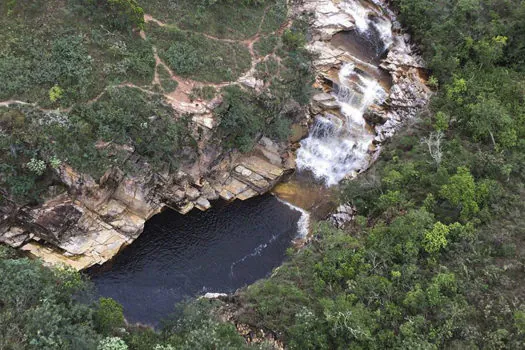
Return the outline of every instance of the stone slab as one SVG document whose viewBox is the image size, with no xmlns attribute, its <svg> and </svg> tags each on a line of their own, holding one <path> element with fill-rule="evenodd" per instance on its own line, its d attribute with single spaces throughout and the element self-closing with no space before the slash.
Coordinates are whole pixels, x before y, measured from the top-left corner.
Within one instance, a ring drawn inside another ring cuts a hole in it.
<svg viewBox="0 0 525 350">
<path fill-rule="evenodd" d="M 248 188 L 248 185 L 232 177 L 230 177 L 227 181 L 223 188 L 223 190 L 225 190 L 231 193 L 235 196 L 236 196 L 244 191 Z"/>
<path fill-rule="evenodd" d="M 242 159 L 241 164 L 245 167 L 262 176 L 272 181 L 278 178 L 283 175 L 284 171 L 283 169 L 259 157 L 252 156 Z"/>
<path fill-rule="evenodd" d="M 260 194 L 259 193 L 252 189 L 247 189 L 247 190 L 243 192 L 237 196 L 237 199 L 243 200 L 243 201 L 256 196 Z"/>
<path fill-rule="evenodd" d="M 74 257 L 67 257 L 61 254 L 57 251 L 55 251 L 36 242 L 30 242 L 20 248 L 35 257 L 41 259 L 47 266 L 51 265 L 55 266 L 60 265 L 65 265 L 70 266 L 77 270 L 82 270 L 89 267 L 93 265 L 101 262 L 101 260 L 86 256 Z"/>
</svg>

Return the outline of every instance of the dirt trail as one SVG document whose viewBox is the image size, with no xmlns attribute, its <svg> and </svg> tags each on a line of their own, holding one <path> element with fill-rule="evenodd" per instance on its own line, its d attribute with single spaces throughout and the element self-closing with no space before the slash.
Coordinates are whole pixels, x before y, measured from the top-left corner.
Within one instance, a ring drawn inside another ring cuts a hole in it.
<svg viewBox="0 0 525 350">
<path fill-rule="evenodd" d="M 18 100 L 8 100 L 6 101 L 0 102 L 0 107 L 7 107 L 12 104 L 30 105 L 34 105 L 34 104 Z"/>
<path fill-rule="evenodd" d="M 279 72 L 281 68 L 281 58 L 273 52 L 265 56 L 258 56 L 253 46 L 260 40 L 262 27 L 265 20 L 269 7 L 267 7 L 264 12 L 259 23 L 257 31 L 252 37 L 243 40 L 233 39 L 221 38 L 205 33 L 199 33 L 209 39 L 229 43 L 239 44 L 244 46 L 248 49 L 251 59 L 251 64 L 249 69 L 235 81 L 227 81 L 218 83 L 202 82 L 180 76 L 175 73 L 158 55 L 157 48 L 153 45 L 153 51 L 155 59 L 155 68 L 151 86 L 143 87 L 127 82 L 122 83 L 115 85 L 108 85 L 95 97 L 87 101 L 88 105 L 94 103 L 104 96 L 109 89 L 126 87 L 135 88 L 150 95 L 158 93 L 151 90 L 154 85 L 162 86 L 158 70 L 159 65 L 168 71 L 172 80 L 177 82 L 177 87 L 173 92 L 162 94 L 175 110 L 182 112 L 202 114 L 208 112 L 201 100 L 191 101 L 190 96 L 194 88 L 201 88 L 207 86 L 217 89 L 233 85 L 238 85 L 242 82 L 254 78 L 257 64 L 266 61 L 271 58 L 277 61 L 279 65 Z M 47 112 L 58 109 L 46 109 L 38 107 L 37 103 L 32 103 L 15 100 L 0 101 L 0 107 L 5 107 L 12 104 L 26 105 L 30 105 L 42 111 Z M 148 14 L 144 14 L 144 19 L 147 23 L 151 22 L 163 27 L 169 26 L 169 24 L 159 20 Z M 289 19 L 277 30 L 265 35 L 282 35 L 285 29 L 291 26 L 292 21 Z M 143 29 L 139 34 L 144 41 L 147 37 L 146 32 Z M 59 109 L 63 112 L 69 112 L 72 107 Z M 268 83 L 263 86 L 268 87 Z"/>
<path fill-rule="evenodd" d="M 171 79 L 177 82 L 178 85 L 174 92 L 163 94 L 166 98 L 175 109 L 181 111 L 197 111 L 202 112 L 202 101 L 191 102 L 190 96 L 194 88 L 201 88 L 207 86 L 219 89 L 228 86 L 237 84 L 241 81 L 252 77 L 255 72 L 256 65 L 263 60 L 267 59 L 267 57 L 258 57 L 254 49 L 254 45 L 260 38 L 260 32 L 265 19 L 268 8 L 266 8 L 259 24 L 258 29 L 256 34 L 250 38 L 243 40 L 221 38 L 205 33 L 200 33 L 206 38 L 227 43 L 241 44 L 247 48 L 250 54 L 251 60 L 251 65 L 249 70 L 234 82 L 227 81 L 218 83 L 201 82 L 188 78 L 182 77 L 174 73 L 172 69 L 159 57 L 156 47 L 153 47 L 156 65 L 152 85 L 156 84 L 161 85 L 157 67 L 161 66 L 169 72 Z M 151 22 L 163 27 L 170 25 L 159 20 L 148 14 L 144 14 L 144 18 L 147 23 Z M 146 40 L 146 33 L 141 31 L 141 37 Z"/>
<path fill-rule="evenodd" d="M 65 108 L 43 108 L 38 106 L 37 103 L 31 103 L 23 101 L 17 100 L 6 100 L 8 101 L 4 101 L 0 102 L 0 107 L 7 107 L 10 105 L 22 105 L 31 106 L 43 112 L 54 112 L 58 111 L 63 112 L 69 112 L 71 109 L 71 107 Z"/>
</svg>

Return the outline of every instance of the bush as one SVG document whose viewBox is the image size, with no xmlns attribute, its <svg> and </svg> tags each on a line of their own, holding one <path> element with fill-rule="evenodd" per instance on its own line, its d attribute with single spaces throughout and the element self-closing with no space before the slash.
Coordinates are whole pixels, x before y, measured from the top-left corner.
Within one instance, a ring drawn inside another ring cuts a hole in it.
<svg viewBox="0 0 525 350">
<path fill-rule="evenodd" d="M 97 350 L 128 350 L 128 346 L 126 344 L 121 338 L 117 337 L 109 337 L 101 340 L 97 348 Z"/>
<path fill-rule="evenodd" d="M 100 298 L 99 300 L 93 316 L 94 321 L 96 330 L 100 333 L 105 335 L 109 335 L 113 333 L 116 329 L 124 326 L 125 324 L 122 306 L 114 300 L 110 298 Z"/>
<path fill-rule="evenodd" d="M 269 96 L 263 94 L 257 95 L 243 90 L 237 86 L 233 86 L 223 89 L 224 98 L 223 102 L 219 108 L 215 111 L 216 115 L 220 117 L 219 130 L 225 146 L 231 148 L 236 148 L 243 152 L 247 152 L 251 150 L 260 136 L 265 135 L 283 140 L 289 135 L 290 130 L 288 116 L 282 112 L 276 100 Z"/>
</svg>

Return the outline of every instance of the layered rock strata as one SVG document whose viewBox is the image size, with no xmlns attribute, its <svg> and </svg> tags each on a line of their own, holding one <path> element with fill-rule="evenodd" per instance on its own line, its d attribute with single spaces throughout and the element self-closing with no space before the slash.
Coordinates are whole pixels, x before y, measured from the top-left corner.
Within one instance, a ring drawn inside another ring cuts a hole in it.
<svg viewBox="0 0 525 350">
<path fill-rule="evenodd" d="M 1 208 L 0 241 L 43 259 L 47 263 L 64 263 L 80 270 L 109 260 L 124 246 L 130 243 L 140 235 L 147 220 L 165 208 L 170 208 L 184 214 L 195 208 L 204 211 L 211 207 L 211 202 L 220 198 L 230 201 L 237 199 L 244 200 L 267 192 L 286 174 L 293 170 L 287 164 L 288 152 L 283 152 L 283 147 L 263 137 L 252 153 L 245 155 L 231 153 L 221 158 L 213 158 L 218 163 L 210 166 L 209 170 L 201 173 L 197 164 L 192 164 L 171 175 L 151 173 L 146 167 L 142 176 L 127 175 L 117 169 L 109 170 L 98 183 L 89 177 L 78 173 L 65 164 L 56 173 L 67 187 L 67 191 L 49 199 L 39 206 L 18 208 L 14 203 L 6 202 Z M 199 162 L 204 162 L 210 155 L 200 156 Z"/>
</svg>

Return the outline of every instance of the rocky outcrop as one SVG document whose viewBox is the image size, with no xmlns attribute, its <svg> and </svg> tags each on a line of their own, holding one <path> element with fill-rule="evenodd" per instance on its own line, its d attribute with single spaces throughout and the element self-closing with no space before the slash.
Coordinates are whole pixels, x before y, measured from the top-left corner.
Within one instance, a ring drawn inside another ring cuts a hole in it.
<svg viewBox="0 0 525 350">
<path fill-rule="evenodd" d="M 372 150 L 375 154 L 380 151 L 380 145 L 394 134 L 401 126 L 403 121 L 413 118 L 427 105 L 431 92 L 425 83 L 424 62 L 416 53 L 412 45 L 410 36 L 402 31 L 394 13 L 380 0 L 367 3 L 356 0 L 302 0 L 294 8 L 295 14 L 306 13 L 314 14 L 311 23 L 311 40 L 307 47 L 318 55 L 314 63 L 318 73 L 316 86 L 324 91 L 314 97 L 310 112 L 312 117 L 321 114 L 333 117 L 338 107 L 332 93 L 335 87 L 339 84 L 337 71 L 347 62 L 353 63 L 357 69 L 381 82 L 388 95 L 382 105 L 372 105 L 363 116 L 372 127 L 375 134 L 375 146 Z M 384 23 L 393 29 L 391 37 L 380 38 L 387 45 L 386 55 L 377 62 L 363 59 L 356 51 L 356 47 L 346 47 L 333 41 L 336 35 L 358 31 L 363 25 L 362 11 L 366 11 L 365 19 L 377 19 L 376 23 Z M 370 158 L 375 160 L 377 153 Z"/>
<path fill-rule="evenodd" d="M 140 235 L 147 220 L 164 209 L 170 208 L 184 214 L 195 208 L 203 211 L 209 209 L 213 201 L 221 198 L 229 201 L 237 199 L 244 200 L 268 192 L 281 178 L 293 169 L 286 166 L 288 154 L 285 144 L 278 144 L 266 138 L 262 138 L 251 154 L 210 152 L 204 142 L 200 147 L 201 157 L 194 163 L 187 164 L 174 174 L 159 174 L 151 172 L 146 163 L 139 175 L 128 175 L 117 169 L 108 170 L 98 183 L 88 176 L 76 172 L 65 164 L 55 174 L 67 188 L 65 192 L 53 197 L 37 207 L 18 207 L 13 203 L 6 201 L 0 208 L 0 242 L 19 248 L 51 264 L 64 263 L 80 270 L 109 260 L 124 246 L 130 243 Z"/>
<path fill-rule="evenodd" d="M 353 220 L 356 213 L 356 208 L 350 204 L 343 204 L 336 208 L 336 209 L 333 213 L 328 216 L 327 221 L 336 227 L 341 229 L 345 227 L 349 223 Z"/>
</svg>

